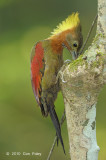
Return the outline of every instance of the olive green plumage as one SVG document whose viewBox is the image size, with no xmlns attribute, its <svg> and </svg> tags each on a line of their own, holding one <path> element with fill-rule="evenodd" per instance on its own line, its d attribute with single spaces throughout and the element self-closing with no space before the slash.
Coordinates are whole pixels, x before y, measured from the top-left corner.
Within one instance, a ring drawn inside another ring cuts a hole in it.
<svg viewBox="0 0 106 160">
<path fill-rule="evenodd" d="M 80 22 L 78 15 L 78 13 L 74 14 L 70 16 L 58 26 L 50 37 L 42 41 L 39 41 L 33 48 L 31 54 L 31 76 L 32 86 L 36 100 L 41 109 L 42 115 L 46 117 L 50 114 L 50 116 L 55 127 L 58 138 L 59 138 L 63 148 L 65 154 L 65 151 L 64 146 L 61 134 L 61 130 L 58 118 L 56 113 L 55 110 L 54 102 L 60 89 L 59 85 L 59 81 L 57 77 L 59 71 L 63 64 L 63 48 L 67 48 L 70 53 L 72 54 L 72 58 L 75 60 L 78 56 L 78 52 L 80 49 L 82 45 L 83 40 Z"/>
</svg>

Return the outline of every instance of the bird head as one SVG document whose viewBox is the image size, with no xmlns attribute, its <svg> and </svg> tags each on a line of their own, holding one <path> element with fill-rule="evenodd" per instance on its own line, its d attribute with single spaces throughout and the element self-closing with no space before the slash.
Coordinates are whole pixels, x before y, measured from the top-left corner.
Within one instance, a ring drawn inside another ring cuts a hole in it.
<svg viewBox="0 0 106 160">
<path fill-rule="evenodd" d="M 58 47 L 59 45 L 59 44 L 63 47 L 63 48 L 67 48 L 72 55 L 72 57 L 74 60 L 78 57 L 78 53 L 82 45 L 83 41 L 82 33 L 81 30 L 81 26 L 80 22 L 79 15 L 78 13 L 73 13 L 72 15 L 68 16 L 68 17 L 65 21 L 61 21 L 63 22 L 59 24 L 56 29 L 54 29 L 50 38 L 52 39 L 56 39 L 57 40 Z M 59 43 L 58 45 L 58 41 Z"/>
</svg>

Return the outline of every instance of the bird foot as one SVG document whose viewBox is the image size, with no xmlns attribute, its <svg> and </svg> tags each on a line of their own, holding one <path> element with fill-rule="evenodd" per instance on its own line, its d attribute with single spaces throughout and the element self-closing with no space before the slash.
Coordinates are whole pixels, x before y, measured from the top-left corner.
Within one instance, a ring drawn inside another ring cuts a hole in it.
<svg viewBox="0 0 106 160">
<path fill-rule="evenodd" d="M 64 80 L 64 73 L 60 71 L 59 72 L 61 76 L 61 80 L 63 83 L 67 83 L 68 82 Z"/>
<path fill-rule="evenodd" d="M 62 75 L 62 81 L 63 83 L 67 83 L 68 82 L 64 80 Z"/>
<path fill-rule="evenodd" d="M 68 59 L 64 61 L 64 64 L 69 63 L 72 61 Z"/>
</svg>

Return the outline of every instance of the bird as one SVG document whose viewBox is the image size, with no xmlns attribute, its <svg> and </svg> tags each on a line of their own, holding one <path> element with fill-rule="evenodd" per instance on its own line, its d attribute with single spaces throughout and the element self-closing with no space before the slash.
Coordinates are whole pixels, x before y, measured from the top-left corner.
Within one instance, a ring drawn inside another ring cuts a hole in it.
<svg viewBox="0 0 106 160">
<path fill-rule="evenodd" d="M 31 71 L 31 80 L 33 92 L 36 100 L 38 104 L 39 107 L 40 105 L 41 112 L 44 117 L 47 117 L 49 114 L 56 130 L 56 134 L 58 139 L 59 139 L 63 149 L 64 155 L 65 153 L 65 149 L 62 137 L 60 123 L 56 112 L 54 103 L 57 97 L 58 92 L 60 91 L 59 80 L 57 79 L 58 73 L 60 69 L 63 65 L 64 64 L 63 55 L 63 49 L 65 48 L 71 53 L 72 57 L 73 60 L 77 59 L 79 54 L 78 54 L 83 42 L 82 30 L 78 12 L 74 13 L 70 15 L 55 28 L 49 37 L 43 40 L 38 41 L 33 47 L 31 51 L 31 57 L 30 61 L 31 67 L 30 65 Z"/>
</svg>

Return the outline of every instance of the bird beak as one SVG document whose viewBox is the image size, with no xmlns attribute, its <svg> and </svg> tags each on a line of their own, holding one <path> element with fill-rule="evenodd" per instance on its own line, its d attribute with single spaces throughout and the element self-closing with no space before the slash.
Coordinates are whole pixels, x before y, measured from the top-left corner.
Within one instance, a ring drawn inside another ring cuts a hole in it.
<svg viewBox="0 0 106 160">
<path fill-rule="evenodd" d="M 68 49 L 72 56 L 73 61 L 74 60 L 78 58 L 78 53 L 75 51 L 70 50 L 70 48 L 68 48 L 63 42 L 62 46 L 67 49 Z"/>
<path fill-rule="evenodd" d="M 75 60 L 78 58 L 78 53 L 75 51 L 70 51 L 72 55 L 72 59 Z"/>
</svg>

